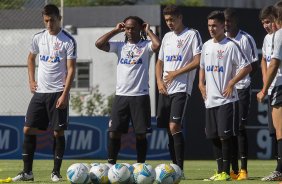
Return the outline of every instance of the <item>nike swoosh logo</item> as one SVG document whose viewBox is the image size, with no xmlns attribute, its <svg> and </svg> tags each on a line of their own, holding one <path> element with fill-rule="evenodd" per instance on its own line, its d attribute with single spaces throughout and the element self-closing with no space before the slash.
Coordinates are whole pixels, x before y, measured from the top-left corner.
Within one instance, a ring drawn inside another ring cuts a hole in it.
<svg viewBox="0 0 282 184">
<path fill-rule="evenodd" d="M 173 115 L 173 119 L 176 120 L 182 118 L 180 117 L 174 117 Z"/>
<path fill-rule="evenodd" d="M 243 121 L 247 119 L 248 118 L 243 118 L 240 120 L 244 120 Z"/>
<path fill-rule="evenodd" d="M 225 134 L 231 131 L 229 130 L 225 130 L 224 132 Z"/>
<path fill-rule="evenodd" d="M 65 125 L 63 124 L 59 124 L 60 127 Z"/>
</svg>

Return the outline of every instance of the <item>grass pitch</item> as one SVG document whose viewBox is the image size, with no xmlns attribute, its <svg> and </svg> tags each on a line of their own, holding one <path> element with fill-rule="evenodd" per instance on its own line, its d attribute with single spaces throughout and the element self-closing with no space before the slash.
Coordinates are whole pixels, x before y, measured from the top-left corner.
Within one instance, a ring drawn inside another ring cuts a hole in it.
<svg viewBox="0 0 282 184">
<path fill-rule="evenodd" d="M 203 181 L 203 179 L 208 178 L 213 175 L 216 167 L 216 161 L 188 160 L 185 163 L 185 174 L 186 180 L 182 180 L 180 184 L 195 184 L 214 183 L 247 184 L 264 184 L 270 182 L 264 182 L 260 181 L 261 178 L 267 175 L 274 170 L 276 165 L 276 161 L 272 160 L 250 160 L 248 163 L 249 176 L 249 180 L 243 181 L 212 182 Z M 50 179 L 51 171 L 53 167 L 53 160 L 35 160 L 34 163 L 33 169 L 35 180 L 34 182 L 15 182 L 18 184 L 30 183 L 41 184 L 55 184 Z M 14 177 L 18 172 L 22 170 L 23 164 L 21 160 L 0 160 L 0 178 L 3 179 L 9 177 Z M 61 174 L 63 177 L 63 181 L 58 184 L 65 184 L 69 183 L 66 178 L 66 171 L 69 166 L 74 163 L 89 163 L 89 164 L 94 162 L 99 163 L 105 163 L 105 160 L 64 160 L 62 165 Z M 171 163 L 168 161 L 161 161 L 163 160 L 156 161 L 149 160 L 146 162 L 155 167 L 157 165 L 161 163 Z M 134 161 L 119 160 L 120 163 L 126 162 L 133 165 Z M 280 182 L 271 182 L 271 183 L 277 184 Z"/>
</svg>

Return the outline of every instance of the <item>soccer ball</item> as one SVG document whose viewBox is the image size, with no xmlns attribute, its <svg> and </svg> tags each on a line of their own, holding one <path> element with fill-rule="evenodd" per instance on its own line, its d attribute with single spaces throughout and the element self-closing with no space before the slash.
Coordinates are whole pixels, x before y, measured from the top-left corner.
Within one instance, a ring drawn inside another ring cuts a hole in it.
<svg viewBox="0 0 282 184">
<path fill-rule="evenodd" d="M 175 175 L 175 171 L 174 171 L 173 167 L 168 164 L 161 164 L 157 166 L 156 166 L 155 170 L 156 174 L 156 180 L 155 178 L 156 183 L 161 184 L 173 184 Z"/>
<path fill-rule="evenodd" d="M 90 164 L 91 168 L 94 166 L 100 165 L 100 163 L 92 163 Z"/>
<path fill-rule="evenodd" d="M 135 168 L 139 165 L 143 163 L 135 163 L 131 165 Z"/>
<path fill-rule="evenodd" d="M 67 170 L 67 177 L 68 181 L 69 181 L 73 184 L 86 184 L 90 183 L 90 181 L 88 173 L 88 169 L 84 164 L 80 163 L 74 163 L 76 164 L 72 164 Z"/>
<path fill-rule="evenodd" d="M 140 164 L 135 168 L 133 173 L 134 177 L 135 183 L 140 184 L 153 184 L 156 176 L 154 168 L 150 165 L 146 163 L 142 164 Z"/>
<path fill-rule="evenodd" d="M 181 169 L 178 165 L 171 163 L 170 162 L 170 166 L 172 166 L 175 172 L 174 178 L 174 182 L 172 183 L 176 184 L 180 183 L 182 174 L 182 170 Z"/>
<path fill-rule="evenodd" d="M 121 163 L 127 166 L 130 172 L 130 177 L 129 184 L 134 184 L 134 174 L 133 176 L 134 167 L 131 165 L 127 163 Z"/>
<path fill-rule="evenodd" d="M 87 167 L 88 171 L 89 172 L 92 166 L 90 164 L 86 163 L 81 163 Z"/>
<path fill-rule="evenodd" d="M 109 169 L 113 166 L 113 165 L 109 163 L 105 163 L 105 165 L 107 165 Z"/>
<path fill-rule="evenodd" d="M 93 184 L 108 184 L 109 182 L 108 175 L 108 171 L 109 169 L 107 165 L 103 164 L 98 164 L 100 165 L 96 165 L 92 166 L 89 172 L 89 175 L 90 179 Z"/>
<path fill-rule="evenodd" d="M 109 170 L 108 173 L 108 177 L 110 182 L 116 184 L 128 184 L 130 179 L 130 175 L 131 175 L 129 170 L 127 166 L 123 164 L 117 164 L 113 165 Z"/>
</svg>

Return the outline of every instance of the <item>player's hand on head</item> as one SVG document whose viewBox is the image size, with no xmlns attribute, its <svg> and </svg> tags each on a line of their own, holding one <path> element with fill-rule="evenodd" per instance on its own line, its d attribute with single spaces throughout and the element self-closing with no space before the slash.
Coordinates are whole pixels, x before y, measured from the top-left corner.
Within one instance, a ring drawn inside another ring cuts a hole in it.
<svg viewBox="0 0 282 184">
<path fill-rule="evenodd" d="M 124 32 L 125 30 L 125 23 L 123 22 L 121 22 L 117 24 L 115 29 L 119 31 L 120 32 Z"/>
<path fill-rule="evenodd" d="M 32 81 L 30 82 L 29 83 L 30 87 L 30 91 L 33 93 L 36 92 L 38 85 L 37 86 L 37 81 Z"/>
<path fill-rule="evenodd" d="M 148 32 L 150 29 L 150 25 L 147 23 L 143 23 L 142 27 L 143 25 L 143 30 L 145 33 L 149 33 Z"/>
</svg>

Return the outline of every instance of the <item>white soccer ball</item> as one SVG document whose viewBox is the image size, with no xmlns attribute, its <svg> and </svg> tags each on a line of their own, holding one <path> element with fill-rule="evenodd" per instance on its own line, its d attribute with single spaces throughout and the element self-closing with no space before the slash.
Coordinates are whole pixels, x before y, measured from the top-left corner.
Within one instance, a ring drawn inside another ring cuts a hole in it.
<svg viewBox="0 0 282 184">
<path fill-rule="evenodd" d="M 108 177 L 110 182 L 116 184 L 128 184 L 130 179 L 130 175 L 131 175 L 129 170 L 127 166 L 123 164 L 117 164 L 113 165 L 109 170 L 108 173 Z"/>
<path fill-rule="evenodd" d="M 90 164 L 91 168 L 94 166 L 100 165 L 100 163 L 94 163 L 96 162 Z"/>
<path fill-rule="evenodd" d="M 133 176 L 134 167 L 131 165 L 127 163 L 121 163 L 127 166 L 130 172 L 130 179 L 128 184 L 134 184 L 134 174 Z"/>
<path fill-rule="evenodd" d="M 173 184 L 175 175 L 175 171 L 174 171 L 173 167 L 168 164 L 161 164 L 157 166 L 156 166 L 155 170 L 156 174 L 156 180 L 155 178 L 156 183 L 161 184 Z"/>
<path fill-rule="evenodd" d="M 109 168 L 110 169 L 113 165 L 109 163 L 105 163 L 105 166 L 106 164 Z"/>
<path fill-rule="evenodd" d="M 68 181 L 69 181 L 73 184 L 86 184 L 90 183 L 90 181 L 88 173 L 88 169 L 84 164 L 80 163 L 74 163 L 76 164 L 72 164 L 67 170 L 67 177 Z"/>
<path fill-rule="evenodd" d="M 108 184 L 109 182 L 108 175 L 108 171 L 109 169 L 107 165 L 103 164 L 98 164 L 100 165 L 96 165 L 92 166 L 89 172 L 89 175 L 90 179 L 93 184 Z"/>
<path fill-rule="evenodd" d="M 136 166 L 133 173 L 135 182 L 137 184 L 153 184 L 156 176 L 154 168 L 150 165 L 146 163 L 142 164 L 140 164 Z"/>
<path fill-rule="evenodd" d="M 172 166 L 175 172 L 174 178 L 174 182 L 172 183 L 176 184 L 180 183 L 182 175 L 182 171 L 180 167 L 178 165 L 171 163 L 170 162 L 170 166 Z"/>
</svg>

